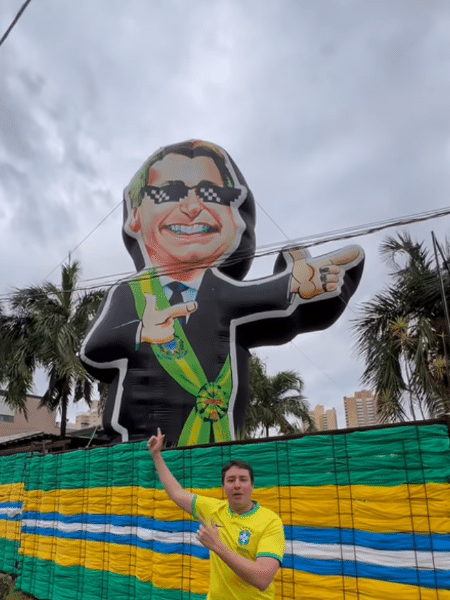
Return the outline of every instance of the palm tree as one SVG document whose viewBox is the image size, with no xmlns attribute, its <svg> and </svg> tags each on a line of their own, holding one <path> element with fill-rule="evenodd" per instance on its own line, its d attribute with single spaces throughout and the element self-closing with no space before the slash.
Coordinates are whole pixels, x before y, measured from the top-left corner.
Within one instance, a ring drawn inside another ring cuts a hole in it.
<svg viewBox="0 0 450 600">
<path fill-rule="evenodd" d="M 267 438 L 269 434 L 269 428 L 274 427 L 278 428 L 281 434 L 293 434 L 302 431 L 298 422 L 290 422 L 288 417 L 294 417 L 307 424 L 307 430 L 314 430 L 314 425 L 309 413 L 309 406 L 302 394 L 303 382 L 299 375 L 293 371 L 283 371 L 268 377 L 264 364 L 258 356 L 252 355 L 250 362 L 249 379 L 249 400 L 247 408 L 245 426 L 245 436 L 250 437 L 261 428 Z"/>
<path fill-rule="evenodd" d="M 90 320 L 98 309 L 103 296 L 103 291 L 89 291 L 81 294 L 76 290 L 80 271 L 79 262 L 62 266 L 62 280 L 60 288 L 51 283 L 16 290 L 10 299 L 11 315 L 1 315 L 0 325 L 1 331 L 0 354 L 6 358 L 0 372 L 0 383 L 6 385 L 6 393 L 5 400 L 8 405 L 21 411 L 26 415 L 26 398 L 32 389 L 35 372 L 39 367 L 44 368 L 48 376 L 48 388 L 41 400 L 41 406 L 45 406 L 52 411 L 61 408 L 61 437 L 65 437 L 68 404 L 71 397 L 75 402 L 83 398 L 90 405 L 94 380 L 84 369 L 78 357 L 77 352 Z"/>
<path fill-rule="evenodd" d="M 366 362 L 361 381 L 373 389 L 378 399 L 378 410 L 382 421 L 402 421 L 408 419 L 408 412 L 414 420 L 419 413 L 423 418 L 427 416 L 440 416 L 450 409 L 449 349 L 448 328 L 442 297 L 440 279 L 427 250 L 422 243 L 415 243 L 407 233 L 385 239 L 381 247 L 381 254 L 393 270 L 390 274 L 392 281 L 385 291 L 360 307 L 361 316 L 354 321 L 354 331 L 356 338 L 356 349 Z M 444 278 L 445 295 L 450 296 L 450 273 L 446 272 Z M 444 253 L 448 259 L 449 251 L 448 246 Z M 398 263 L 399 257 L 403 259 L 403 263 Z"/>
</svg>

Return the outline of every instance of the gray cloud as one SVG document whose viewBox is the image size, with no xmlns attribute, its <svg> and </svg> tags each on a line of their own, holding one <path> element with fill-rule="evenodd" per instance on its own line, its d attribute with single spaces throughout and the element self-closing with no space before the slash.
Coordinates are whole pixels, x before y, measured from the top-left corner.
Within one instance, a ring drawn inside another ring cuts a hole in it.
<svg viewBox="0 0 450 600">
<path fill-rule="evenodd" d="M 4 289 L 42 280 L 120 202 L 123 188 L 148 155 L 161 145 L 197 136 L 224 145 L 242 169 L 260 204 L 257 232 L 259 245 L 283 241 L 282 229 L 290 239 L 446 206 L 449 195 L 450 132 L 449 128 L 450 6 L 442 0 L 380 0 L 374 4 L 355 0 L 280 0 L 162 1 L 80 0 L 71 4 L 51 0 L 31 3 L 0 51 L 0 234 L 4 251 L 0 253 L 0 267 Z M 299 337 L 296 342 L 303 354 L 290 346 L 266 350 L 269 371 L 297 367 L 306 381 L 306 395 L 313 401 L 338 406 L 343 395 L 351 395 L 358 385 L 361 366 L 352 354 L 349 327 L 353 307 L 383 288 L 388 273 L 377 255 L 381 234 L 359 239 L 367 254 L 366 275 L 348 311 L 329 331 Z M 119 208 L 73 254 L 82 261 L 86 279 L 129 271 L 132 267 L 120 237 L 121 215 Z M 445 237 L 449 219 L 412 227 L 412 234 L 427 240 L 432 229 Z M 18 10 L 16 0 L 3 0 L 0 27 L 4 30 Z M 255 261 L 253 275 L 261 276 L 271 271 L 272 260 Z M 329 244 L 312 252 L 319 255 L 340 246 Z M 51 277 L 58 281 L 58 268 Z"/>
</svg>

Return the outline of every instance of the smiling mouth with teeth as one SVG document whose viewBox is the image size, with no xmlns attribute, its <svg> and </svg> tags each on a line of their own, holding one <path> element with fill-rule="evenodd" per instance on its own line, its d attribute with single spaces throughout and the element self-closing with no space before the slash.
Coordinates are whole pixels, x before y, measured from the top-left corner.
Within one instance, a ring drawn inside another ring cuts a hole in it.
<svg viewBox="0 0 450 600">
<path fill-rule="evenodd" d="M 179 235 L 184 235 L 205 234 L 216 233 L 219 231 L 218 228 L 213 226 L 204 224 L 184 225 L 173 224 L 164 226 L 164 229 L 167 229 L 173 233 Z"/>
</svg>

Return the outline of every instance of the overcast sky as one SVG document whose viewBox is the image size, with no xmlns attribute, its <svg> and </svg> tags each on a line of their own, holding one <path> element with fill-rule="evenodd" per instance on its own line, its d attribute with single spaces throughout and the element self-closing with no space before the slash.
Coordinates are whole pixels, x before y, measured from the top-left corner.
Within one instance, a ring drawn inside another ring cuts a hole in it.
<svg viewBox="0 0 450 600">
<path fill-rule="evenodd" d="M 449 203 L 450 163 L 450 5 L 447 0 L 194 0 L 76 0 L 32 0 L 0 50 L 0 297 L 4 299 L 13 288 L 43 282 L 47 277 L 58 284 L 61 263 L 69 253 L 81 262 L 85 281 L 135 270 L 122 242 L 122 190 L 143 161 L 160 146 L 192 138 L 206 139 L 222 145 L 238 163 L 258 202 L 257 245 L 261 246 L 448 207 Z M 345 425 L 342 398 L 359 389 L 363 365 L 353 352 L 350 324 L 358 307 L 388 285 L 388 271 L 379 258 L 379 243 L 398 228 L 352 240 L 366 251 L 366 266 L 361 285 L 341 319 L 327 331 L 298 336 L 293 344 L 259 350 L 270 374 L 283 369 L 297 369 L 305 383 L 305 394 L 312 406 L 336 407 L 340 427 Z M 443 242 L 448 234 L 449 216 L 406 227 L 412 236 L 431 247 L 431 230 Z M 1 0 L 0 35 L 7 29 L 24 0 Z M 263 276 L 272 272 L 273 257 L 255 260 L 249 279 Z M 350 242 L 339 241 L 312 248 L 313 256 L 337 249 Z"/>
</svg>

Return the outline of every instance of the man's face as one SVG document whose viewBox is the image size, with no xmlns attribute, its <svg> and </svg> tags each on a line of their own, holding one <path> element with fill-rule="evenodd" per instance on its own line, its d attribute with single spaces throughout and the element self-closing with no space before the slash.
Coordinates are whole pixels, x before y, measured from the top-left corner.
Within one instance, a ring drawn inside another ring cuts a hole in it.
<svg viewBox="0 0 450 600">
<path fill-rule="evenodd" d="M 248 509 L 251 505 L 251 496 L 253 489 L 249 471 L 235 466 L 233 466 L 226 471 L 223 486 L 223 490 L 228 500 L 231 509 L 239 512 L 242 509 Z"/>
<path fill-rule="evenodd" d="M 200 261 L 202 265 L 208 266 L 217 260 L 232 247 L 240 230 L 230 207 L 213 201 L 206 201 L 201 195 L 199 189 L 184 189 L 183 184 L 189 188 L 205 182 L 224 189 L 221 175 L 214 161 L 210 157 L 199 156 L 192 159 L 183 155 L 169 154 L 152 166 L 149 173 L 149 190 L 143 198 L 141 206 L 133 210 L 129 226 L 132 231 L 140 233 L 151 263 L 156 266 L 176 266 L 180 263 L 191 263 Z M 185 195 L 179 199 L 173 200 L 170 192 L 174 183 L 179 185 Z"/>
</svg>

